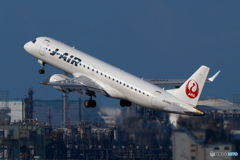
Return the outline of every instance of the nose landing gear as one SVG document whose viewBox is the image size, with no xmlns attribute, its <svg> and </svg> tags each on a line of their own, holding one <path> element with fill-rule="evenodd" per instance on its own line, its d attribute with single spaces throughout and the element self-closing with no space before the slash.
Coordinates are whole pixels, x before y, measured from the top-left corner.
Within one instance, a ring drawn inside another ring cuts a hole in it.
<svg viewBox="0 0 240 160">
<path fill-rule="evenodd" d="M 45 70 L 41 69 L 37 72 L 40 74 L 44 74 L 45 72 Z"/>
<path fill-rule="evenodd" d="M 43 68 L 38 71 L 39 74 L 44 74 L 45 72 L 44 68 L 45 66 L 45 62 L 44 62 L 40 60 L 37 61 L 41 64 L 42 67 Z"/>
</svg>

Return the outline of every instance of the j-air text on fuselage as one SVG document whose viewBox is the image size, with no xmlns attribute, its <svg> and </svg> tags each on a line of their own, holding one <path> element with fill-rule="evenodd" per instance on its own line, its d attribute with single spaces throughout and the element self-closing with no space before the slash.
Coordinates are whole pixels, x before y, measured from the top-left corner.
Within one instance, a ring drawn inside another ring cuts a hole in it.
<svg viewBox="0 0 240 160">
<path fill-rule="evenodd" d="M 59 55 L 59 59 L 61 59 L 61 58 L 65 61 L 72 64 L 76 64 L 74 65 L 77 66 L 77 64 L 81 62 L 81 59 L 77 57 L 75 57 L 72 55 L 69 56 L 68 53 L 63 53 L 63 54 L 59 52 L 58 53 L 59 49 L 56 49 L 49 54 L 53 56 L 56 54 Z"/>
<path fill-rule="evenodd" d="M 60 91 L 68 93 L 74 91 L 83 94 L 83 90 L 85 90 L 86 95 L 90 96 L 90 99 L 85 101 L 84 104 L 86 108 L 94 108 L 96 105 L 96 101 L 91 98 L 96 97 L 96 93 L 104 95 L 111 98 L 120 99 L 120 103 L 121 107 L 130 107 L 133 103 L 145 108 L 165 112 L 201 116 L 205 113 L 197 108 L 197 103 L 201 94 L 205 82 L 212 82 L 216 78 L 220 71 L 210 78 L 206 78 L 210 69 L 203 65 L 188 79 L 142 79 L 121 70 L 115 67 L 89 55 L 58 41 L 48 37 L 39 37 L 34 40 L 28 42 L 24 45 L 24 49 L 31 55 L 36 58 L 43 68 L 39 70 L 39 74 L 44 74 L 45 63 L 50 65 L 70 74 L 75 78 L 70 78 L 67 76 L 61 74 L 49 75 L 45 81 L 41 83 L 52 87 Z M 176 87 L 177 89 L 166 90 L 161 87 Z"/>
</svg>

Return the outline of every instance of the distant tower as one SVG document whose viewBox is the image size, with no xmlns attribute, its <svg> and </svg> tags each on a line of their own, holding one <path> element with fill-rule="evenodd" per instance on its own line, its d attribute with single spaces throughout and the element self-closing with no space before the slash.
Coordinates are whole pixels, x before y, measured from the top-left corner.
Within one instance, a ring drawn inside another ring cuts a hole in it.
<svg viewBox="0 0 240 160">
<path fill-rule="evenodd" d="M 28 115 L 29 119 L 33 119 L 33 95 L 34 93 L 31 87 L 30 89 L 29 87 L 28 92 L 29 106 Z"/>
<path fill-rule="evenodd" d="M 28 90 L 28 98 L 24 98 L 23 100 L 24 112 L 24 119 L 33 119 L 33 95 L 34 93 L 32 89 L 30 87 Z"/>
<path fill-rule="evenodd" d="M 52 116 L 50 111 L 51 111 L 49 108 L 49 115 L 47 117 L 47 121 L 50 125 L 52 121 Z"/>
<path fill-rule="evenodd" d="M 79 97 L 79 116 L 78 121 L 80 122 L 82 120 L 81 107 L 81 99 Z"/>
<path fill-rule="evenodd" d="M 65 127 L 68 126 L 69 122 L 68 123 L 69 119 L 68 120 L 69 116 L 68 112 L 69 106 L 69 94 L 67 93 L 63 93 L 63 116 L 64 120 L 63 118 L 64 122 L 63 122 Z"/>
</svg>

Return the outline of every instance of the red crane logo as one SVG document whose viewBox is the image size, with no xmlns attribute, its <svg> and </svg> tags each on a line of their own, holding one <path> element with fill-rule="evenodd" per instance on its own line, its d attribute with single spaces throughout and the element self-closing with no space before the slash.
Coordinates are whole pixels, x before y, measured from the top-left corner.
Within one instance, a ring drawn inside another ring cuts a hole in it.
<svg viewBox="0 0 240 160">
<path fill-rule="evenodd" d="M 193 99 L 197 97 L 199 92 L 199 90 L 198 83 L 194 80 L 189 80 L 186 86 L 186 94 L 189 98 Z"/>
</svg>

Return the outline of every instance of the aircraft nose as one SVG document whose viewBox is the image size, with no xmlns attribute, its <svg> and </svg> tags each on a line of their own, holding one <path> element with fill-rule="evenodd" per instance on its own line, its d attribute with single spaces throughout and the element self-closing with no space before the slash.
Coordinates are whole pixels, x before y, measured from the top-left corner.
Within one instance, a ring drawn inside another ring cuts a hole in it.
<svg viewBox="0 0 240 160">
<path fill-rule="evenodd" d="M 29 43 L 31 42 L 27 42 L 24 46 L 24 48 L 28 53 L 29 49 Z"/>
</svg>

